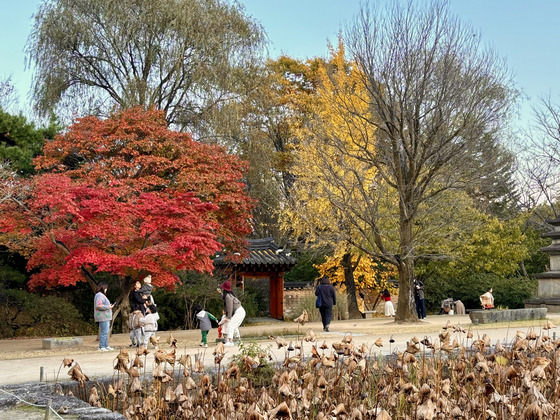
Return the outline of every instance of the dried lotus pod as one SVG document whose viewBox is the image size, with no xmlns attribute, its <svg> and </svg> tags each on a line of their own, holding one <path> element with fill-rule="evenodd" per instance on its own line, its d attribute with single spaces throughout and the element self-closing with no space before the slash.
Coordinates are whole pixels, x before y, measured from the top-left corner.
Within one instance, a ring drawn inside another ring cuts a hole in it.
<svg viewBox="0 0 560 420">
<path fill-rule="evenodd" d="M 336 417 L 337 416 L 347 414 L 347 412 L 343 403 L 339 403 L 332 411 L 331 414 Z"/>
<path fill-rule="evenodd" d="M 139 356 L 145 356 L 150 353 L 149 352 L 146 347 L 142 345 L 136 349 L 136 355 Z"/>
<path fill-rule="evenodd" d="M 382 338 L 378 338 L 374 343 L 375 346 L 379 347 L 383 347 L 383 343 Z"/>
<path fill-rule="evenodd" d="M 289 344 L 281 337 L 277 337 L 276 339 L 276 343 L 278 347 L 278 349 L 283 348 L 281 347 L 285 347 Z"/>
<path fill-rule="evenodd" d="M 273 419 L 274 418 L 285 418 L 292 419 L 292 416 L 289 407 L 286 402 L 282 402 L 268 413 L 269 418 Z"/>
<path fill-rule="evenodd" d="M 128 375 L 132 378 L 139 377 L 140 375 L 140 374 L 136 368 L 132 367 L 130 367 L 127 371 Z"/>
<path fill-rule="evenodd" d="M 303 308 L 302 314 L 293 321 L 303 326 L 308 320 L 309 319 L 307 311 L 304 309 Z"/>
<path fill-rule="evenodd" d="M 547 319 L 547 320 L 543 328 L 543 329 L 548 330 L 552 329 L 553 328 L 557 328 L 551 321 Z"/>
<path fill-rule="evenodd" d="M 214 355 L 224 355 L 225 353 L 225 348 L 224 343 L 220 342 L 216 345 L 216 346 L 213 352 Z"/>
<path fill-rule="evenodd" d="M 143 362 L 139 356 L 136 356 L 132 363 L 132 367 L 138 368 L 142 368 L 144 367 L 144 363 Z"/>
<path fill-rule="evenodd" d="M 192 363 L 191 356 L 186 354 L 182 354 L 178 361 L 178 362 L 186 368 L 188 368 L 192 367 Z"/>
<path fill-rule="evenodd" d="M 74 361 L 74 359 L 68 358 L 64 358 L 62 362 L 63 366 L 66 367 L 71 367 Z"/>
<path fill-rule="evenodd" d="M 185 389 L 189 391 L 194 389 L 198 387 L 197 386 L 194 380 L 189 376 L 186 380 L 185 385 Z"/>
<path fill-rule="evenodd" d="M 160 337 L 158 336 L 153 335 L 151 336 L 150 337 L 149 342 L 155 347 L 157 347 L 159 345 Z"/>
<path fill-rule="evenodd" d="M 138 377 L 134 377 L 131 384 L 130 389 L 130 391 L 131 393 L 142 392 L 142 386 L 141 382 Z"/>
<path fill-rule="evenodd" d="M 82 371 L 79 365 L 77 363 L 68 371 L 68 375 L 71 376 L 71 379 L 76 381 L 83 385 L 86 384 L 84 383 L 90 379 L 82 372 Z"/>
<path fill-rule="evenodd" d="M 312 342 L 316 341 L 316 338 L 314 333 L 312 329 L 310 327 L 306 332 L 305 338 L 304 338 L 306 342 Z"/>
<path fill-rule="evenodd" d="M 90 395 L 89 396 L 88 401 L 91 406 L 97 407 L 101 407 L 101 403 L 99 395 L 97 389 L 97 387 L 93 386 L 90 391 Z"/>
</svg>

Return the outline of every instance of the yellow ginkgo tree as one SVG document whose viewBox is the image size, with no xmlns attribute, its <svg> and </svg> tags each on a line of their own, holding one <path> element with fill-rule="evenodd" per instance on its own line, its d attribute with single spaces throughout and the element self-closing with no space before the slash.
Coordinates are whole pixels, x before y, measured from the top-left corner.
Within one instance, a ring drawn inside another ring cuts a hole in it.
<svg viewBox="0 0 560 420">
<path fill-rule="evenodd" d="M 395 268 L 380 261 L 376 261 L 371 256 L 355 253 L 350 255 L 346 249 L 338 249 L 332 257 L 327 257 L 323 263 L 315 266 L 318 270 L 321 276 L 328 276 L 332 284 L 336 286 L 342 291 L 347 291 L 348 261 L 344 260 L 348 258 L 352 268 L 352 274 L 355 287 L 355 293 L 359 310 L 362 314 L 366 310 L 372 309 L 378 301 L 378 298 L 383 290 L 388 289 L 392 294 L 394 291 L 394 282 L 390 281 L 395 279 L 397 275 Z"/>
</svg>

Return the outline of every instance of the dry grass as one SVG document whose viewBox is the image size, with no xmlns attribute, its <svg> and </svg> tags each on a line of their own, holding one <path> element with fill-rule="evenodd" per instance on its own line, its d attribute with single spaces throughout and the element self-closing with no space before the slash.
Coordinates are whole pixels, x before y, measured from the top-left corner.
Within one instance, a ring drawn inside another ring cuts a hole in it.
<svg viewBox="0 0 560 420">
<path fill-rule="evenodd" d="M 548 321 L 540 334 L 533 328 L 513 331 L 509 343 L 491 343 L 487 335 L 478 336 L 475 331 L 451 325 L 441 330 L 438 338 L 434 343 L 411 336 L 407 350 L 383 357 L 378 354 L 379 346 L 389 346 L 380 339 L 371 348 L 357 344 L 348 332 L 341 341 L 328 346 L 317 341 L 309 331 L 298 341 L 275 338 L 270 343 L 286 350 L 285 358 L 279 362 L 272 379 L 264 385 L 259 378 L 259 371 L 269 369 L 273 362 L 269 354 L 253 344 L 250 353 L 242 354 L 226 366 L 222 366 L 224 348 L 221 343 L 213 350 L 214 370 L 205 370 L 201 357 L 175 354 L 175 349 L 157 350 L 153 355 L 141 350 L 131 356 L 123 349 L 116 360 L 114 378 L 106 390 L 92 389 L 86 399 L 93 405 L 102 406 L 121 412 L 129 419 L 239 419 L 250 420 L 279 418 L 300 419 L 486 419 L 553 419 L 559 417 L 560 399 L 560 340 L 552 340 L 548 335 L 549 328 L 556 328 Z M 73 363 L 69 374 L 83 386 L 87 378 Z M 148 375 L 145 370 L 146 363 L 154 363 L 153 373 Z"/>
</svg>

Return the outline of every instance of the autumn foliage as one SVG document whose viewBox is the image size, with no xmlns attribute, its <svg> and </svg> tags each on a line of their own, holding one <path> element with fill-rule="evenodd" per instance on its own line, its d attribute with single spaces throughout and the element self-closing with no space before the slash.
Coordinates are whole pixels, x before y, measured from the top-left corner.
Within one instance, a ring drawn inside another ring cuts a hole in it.
<svg viewBox="0 0 560 420">
<path fill-rule="evenodd" d="M 12 185 L 7 199 L 0 204 L 0 232 L 11 233 L 3 236 L 6 246 L 21 247 L 24 242 L 30 251 L 28 268 L 33 271 L 29 287 L 69 285 L 85 280 L 84 271 L 110 273 L 120 278 L 123 291 L 141 275 L 151 273 L 156 286 L 172 287 L 177 280 L 175 270 L 211 271 L 212 267 L 211 257 L 219 250 L 242 251 L 245 245 L 244 238 L 250 231 L 250 212 L 252 204 L 241 181 L 247 165 L 220 147 L 197 143 L 187 134 L 168 129 L 163 113 L 155 110 L 144 111 L 137 108 L 117 114 L 106 120 L 90 117 L 80 119 L 65 132 L 46 144 L 43 155 L 35 163 L 39 174 L 27 181 Z"/>
</svg>

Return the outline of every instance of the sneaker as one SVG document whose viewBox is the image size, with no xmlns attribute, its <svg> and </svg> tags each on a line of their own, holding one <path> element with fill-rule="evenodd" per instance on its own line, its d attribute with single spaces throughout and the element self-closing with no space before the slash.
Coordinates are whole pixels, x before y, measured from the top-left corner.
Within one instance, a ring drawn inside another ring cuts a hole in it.
<svg viewBox="0 0 560 420">
<path fill-rule="evenodd" d="M 104 352 L 109 350 L 106 348 L 99 348 L 98 351 L 103 351 Z"/>
<path fill-rule="evenodd" d="M 229 342 L 229 341 L 225 343 L 224 346 L 229 347 L 230 347 L 234 346 L 234 343 L 233 342 Z"/>
<path fill-rule="evenodd" d="M 115 349 L 109 346 L 107 346 L 106 348 L 105 346 L 105 351 L 111 351 L 115 350 Z"/>
<path fill-rule="evenodd" d="M 204 344 L 204 347 L 207 348 L 208 348 L 208 344 Z"/>
<path fill-rule="evenodd" d="M 201 347 L 205 346 L 204 345 L 204 343 L 202 342 L 198 345 Z"/>
</svg>

